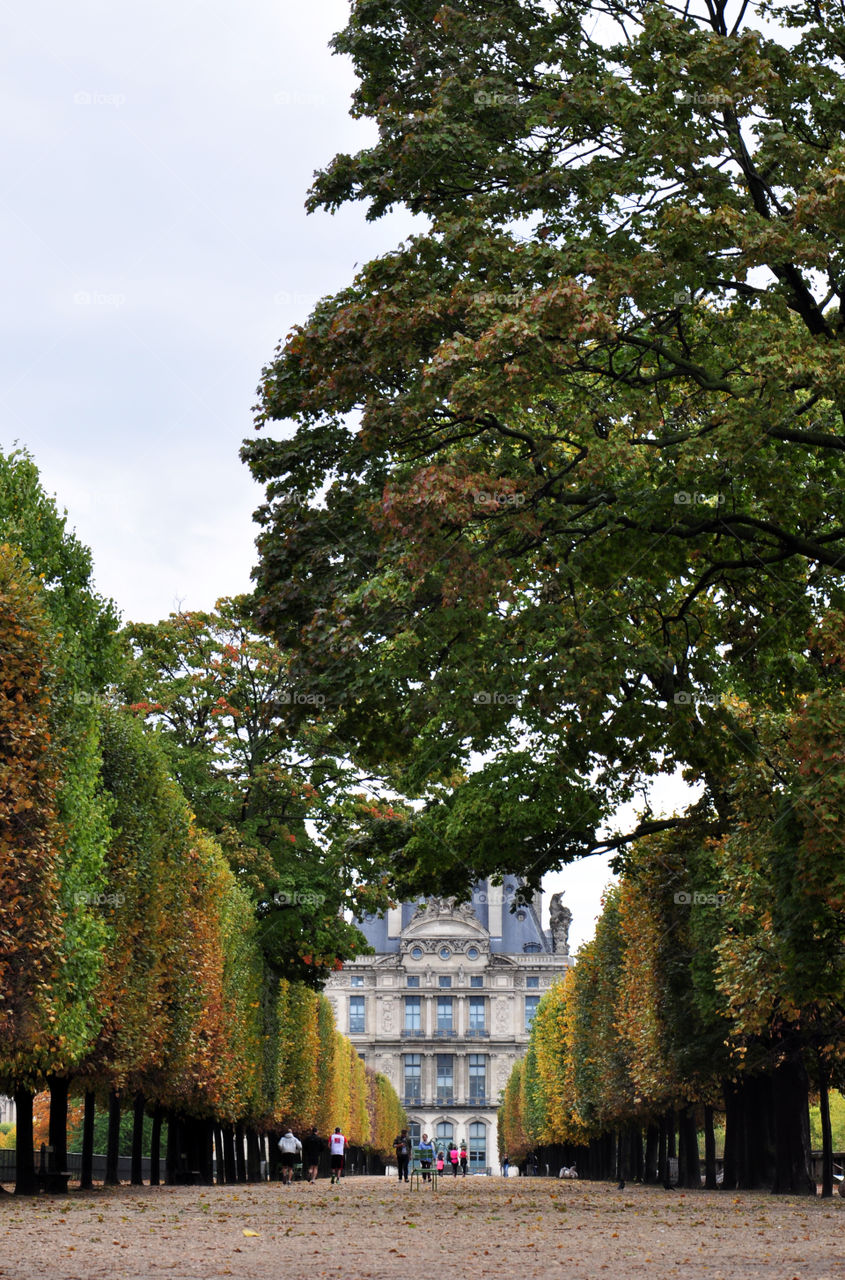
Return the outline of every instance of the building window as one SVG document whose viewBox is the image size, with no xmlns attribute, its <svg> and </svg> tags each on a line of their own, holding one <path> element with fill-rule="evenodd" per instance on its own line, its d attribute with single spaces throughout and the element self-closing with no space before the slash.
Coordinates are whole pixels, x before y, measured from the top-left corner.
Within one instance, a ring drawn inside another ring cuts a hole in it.
<svg viewBox="0 0 845 1280">
<path fill-rule="evenodd" d="M 349 1002 L 349 1030 L 350 1034 L 359 1034 L 365 1032 L 365 998 L 362 996 L 351 996 Z"/>
<path fill-rule="evenodd" d="M 440 977 L 437 980 L 441 987 L 451 987 L 452 983 L 452 979 L 446 974 L 441 973 Z"/>
<path fill-rule="evenodd" d="M 478 1104 L 486 1101 L 487 1091 L 486 1087 L 487 1077 L 487 1062 L 486 1055 L 469 1054 L 469 1104 Z"/>
<path fill-rule="evenodd" d="M 437 1001 L 437 1028 L 438 1032 L 447 1032 L 451 1033 L 453 1029 L 453 1001 L 452 997 L 444 997 L 440 996 Z"/>
<path fill-rule="evenodd" d="M 468 959 L 473 960 L 477 959 L 479 955 L 479 950 L 475 947 L 469 947 L 466 952 Z"/>
<path fill-rule="evenodd" d="M 540 996 L 525 996 L 525 1030 L 529 1032 L 540 1000 Z"/>
<path fill-rule="evenodd" d="M 486 1167 L 487 1154 L 486 1143 L 486 1126 L 480 1122 L 474 1122 L 469 1125 L 469 1166 L 472 1171 L 483 1171 Z"/>
<path fill-rule="evenodd" d="M 406 983 L 407 987 L 412 988 L 420 988 L 420 976 L 407 976 Z"/>
<path fill-rule="evenodd" d="M 540 943 L 525 943 L 523 946 L 523 952 L 526 954 L 535 954 L 540 953 L 542 949 Z"/>
<path fill-rule="evenodd" d="M 450 959 L 451 954 L 451 950 L 447 947 L 441 947 L 439 951 L 439 955 L 441 959 L 446 960 Z"/>
<path fill-rule="evenodd" d="M 486 1022 L 485 997 L 469 997 L 469 1031 L 480 1032 L 486 1030 Z"/>
<path fill-rule="evenodd" d="M 535 989 L 539 988 L 539 976 L 526 976 L 526 987 L 529 989 Z"/>
<path fill-rule="evenodd" d="M 356 975 L 354 974 L 350 976 L 350 985 L 354 988 L 362 988 L 364 985 L 364 979 L 363 975 Z"/>
<path fill-rule="evenodd" d="M 436 1079 L 437 1101 L 438 1105 L 454 1102 L 454 1071 L 453 1064 L 454 1060 L 452 1055 L 444 1055 L 438 1054 L 436 1058 Z"/>
<path fill-rule="evenodd" d="M 442 1121 L 436 1124 L 435 1133 L 438 1148 L 443 1149 L 452 1142 L 454 1133 L 453 1126 L 450 1122 Z"/>
<path fill-rule="evenodd" d="M 411 952 L 411 956 L 416 960 L 420 960 L 423 956 L 423 952 L 421 948 L 415 945 Z"/>
<path fill-rule="evenodd" d="M 421 1098 L 421 1055 L 417 1054 L 404 1055 L 404 1097 L 406 1103 L 419 1103 Z"/>
<path fill-rule="evenodd" d="M 408 1124 L 409 1135 L 412 1144 L 415 1148 L 419 1145 L 421 1133 L 421 1127 L 419 1122 L 413 1121 L 409 1121 Z"/>
<path fill-rule="evenodd" d="M 483 975 L 472 975 L 470 978 L 470 987 L 478 988 L 483 987 Z"/>
<path fill-rule="evenodd" d="M 405 1021 L 404 1026 L 406 1031 L 414 1031 L 419 1032 L 421 1029 L 421 996 L 405 996 Z"/>
</svg>

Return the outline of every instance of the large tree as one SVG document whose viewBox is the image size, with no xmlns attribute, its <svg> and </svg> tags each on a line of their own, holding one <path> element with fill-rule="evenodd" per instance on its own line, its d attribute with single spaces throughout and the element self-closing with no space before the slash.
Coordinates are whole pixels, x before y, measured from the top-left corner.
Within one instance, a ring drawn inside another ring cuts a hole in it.
<svg viewBox="0 0 845 1280">
<path fill-rule="evenodd" d="M 157 736 L 199 822 L 223 847 L 240 882 L 252 900 L 266 957 L 275 975 L 320 985 L 328 972 L 367 944 L 348 916 L 387 905 L 390 890 L 381 872 L 382 857 L 373 842 L 351 849 L 347 833 L 362 813 L 372 821 L 372 804 L 364 797 L 361 773 L 331 750 L 322 714 L 325 697 L 289 679 L 284 654 L 251 626 L 243 599 L 221 599 L 213 612 L 178 613 L 156 624 L 132 624 L 125 633 L 132 652 L 123 683 L 130 707 L 157 729 Z"/>
<path fill-rule="evenodd" d="M 337 739 L 399 790 L 428 802 L 395 831 L 397 883 L 463 890 L 473 877 L 518 868 L 532 876 L 600 846 L 598 826 L 656 770 L 679 764 L 705 791 L 694 822 L 722 829 L 731 812 L 724 771 L 749 748 L 749 736 L 724 695 L 737 693 L 752 707 L 793 696 L 817 682 L 817 661 L 805 634 L 823 606 L 843 603 L 843 382 L 845 18 L 838 6 L 809 3 L 540 3 L 533 0 L 422 0 L 412 6 L 359 0 L 334 47 L 352 58 L 359 80 L 353 110 L 378 125 L 376 144 L 355 156 L 340 155 L 315 179 L 312 209 L 363 200 L 372 219 L 401 204 L 425 221 L 396 251 L 372 262 L 289 336 L 263 375 L 257 426 L 290 419 L 296 430 L 248 442 L 243 454 L 268 494 L 260 515 L 257 616 L 293 652 L 292 675 L 327 698 Z"/>
</svg>

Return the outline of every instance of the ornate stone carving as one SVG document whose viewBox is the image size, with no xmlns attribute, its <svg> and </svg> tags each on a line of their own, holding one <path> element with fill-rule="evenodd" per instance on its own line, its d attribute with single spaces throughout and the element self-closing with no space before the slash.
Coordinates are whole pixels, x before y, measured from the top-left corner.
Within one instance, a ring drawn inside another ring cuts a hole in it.
<svg viewBox="0 0 845 1280">
<path fill-rule="evenodd" d="M 389 1034 L 393 1031 L 394 998 L 388 996 L 383 999 L 382 1020 L 383 1030 Z"/>
<path fill-rule="evenodd" d="M 495 1025 L 496 1031 L 500 1034 L 506 1033 L 508 1029 L 508 999 L 503 996 L 497 996 L 495 1002 Z"/>
<path fill-rule="evenodd" d="M 432 897 L 420 905 L 412 918 L 412 922 L 422 920 L 448 916 L 463 918 L 476 922 L 475 910 L 471 902 L 464 902 L 456 905 L 453 899 L 440 897 Z"/>
<path fill-rule="evenodd" d="M 572 914 L 568 907 L 562 903 L 562 893 L 555 893 L 550 900 L 550 926 L 555 954 L 569 955 L 568 937 L 572 918 Z"/>
</svg>

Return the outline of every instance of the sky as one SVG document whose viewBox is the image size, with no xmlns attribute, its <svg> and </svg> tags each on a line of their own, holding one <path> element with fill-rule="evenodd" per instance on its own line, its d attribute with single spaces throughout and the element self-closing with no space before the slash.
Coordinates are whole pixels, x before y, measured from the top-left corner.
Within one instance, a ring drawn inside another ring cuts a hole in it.
<svg viewBox="0 0 845 1280">
<path fill-rule="evenodd" d="M 114 599 L 126 620 L 155 621 L 177 608 L 209 609 L 219 597 L 247 590 L 254 558 L 252 513 L 262 496 L 237 456 L 241 441 L 253 432 L 251 411 L 261 370 L 293 324 L 305 319 L 319 297 L 345 286 L 356 265 L 393 248 L 414 226 L 402 212 L 368 225 L 363 206 L 307 217 L 303 202 L 313 174 L 337 152 L 368 145 L 372 127 L 347 115 L 354 79 L 350 63 L 330 53 L 327 43 L 347 18 L 347 0 L 293 6 L 289 0 L 146 0 L 119 4 L 30 0 L 6 27 L 0 95 L 0 215 L 6 262 L 6 304 L 0 312 L 0 445 L 27 447 L 80 539 L 92 549 L 98 590 Z M 574 945 L 591 935 L 608 872 L 607 860 L 592 858 L 548 879 L 548 893 L 563 889 L 575 919 L 570 937 Z M 655 808 L 672 803 L 678 787 L 658 787 Z"/>
</svg>

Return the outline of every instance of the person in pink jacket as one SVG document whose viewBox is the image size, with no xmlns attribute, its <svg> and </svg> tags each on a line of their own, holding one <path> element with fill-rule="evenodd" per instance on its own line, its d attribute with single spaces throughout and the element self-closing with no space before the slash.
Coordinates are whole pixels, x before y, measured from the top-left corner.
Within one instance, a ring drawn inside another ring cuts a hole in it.
<svg viewBox="0 0 845 1280">
<path fill-rule="evenodd" d="M 450 1163 L 453 1171 L 453 1175 L 457 1177 L 459 1162 L 459 1152 L 456 1146 L 453 1144 L 450 1148 L 448 1154 Z"/>
</svg>

